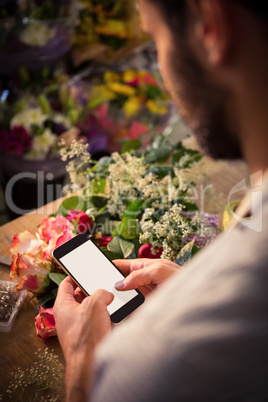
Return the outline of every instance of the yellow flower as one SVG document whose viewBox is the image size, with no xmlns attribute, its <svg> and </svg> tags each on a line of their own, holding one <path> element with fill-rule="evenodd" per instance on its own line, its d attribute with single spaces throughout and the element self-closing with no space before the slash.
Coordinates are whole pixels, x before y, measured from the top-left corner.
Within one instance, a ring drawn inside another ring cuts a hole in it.
<svg viewBox="0 0 268 402">
<path fill-rule="evenodd" d="M 96 32 L 103 35 L 109 35 L 116 36 L 123 39 L 130 37 L 128 32 L 129 30 L 128 24 L 122 21 L 113 19 L 102 20 L 102 25 L 96 26 Z"/>
<path fill-rule="evenodd" d="M 110 90 L 109 89 L 107 86 L 103 85 L 98 85 L 94 87 L 91 96 L 91 98 L 88 104 L 89 109 L 93 109 L 98 106 L 104 102 L 111 100 L 116 98 L 116 94 Z"/>
<path fill-rule="evenodd" d="M 136 96 L 132 96 L 126 101 L 123 108 L 125 113 L 127 117 L 130 117 L 137 114 L 140 108 L 141 104 L 141 100 L 140 98 Z"/>
<path fill-rule="evenodd" d="M 122 84 L 118 82 L 114 82 L 116 83 L 111 83 L 108 85 L 109 89 L 115 92 L 115 93 L 127 96 L 134 96 L 136 92 L 136 91 L 133 87 L 123 84 Z"/>
<path fill-rule="evenodd" d="M 97 88 L 99 92 L 105 101 L 106 100 L 110 100 L 115 99 L 116 96 L 115 95 L 107 86 L 103 85 L 99 85 Z"/>
<path fill-rule="evenodd" d="M 120 80 L 120 75 L 112 71 L 109 71 L 109 70 L 104 73 L 104 81 L 108 84 L 112 83 L 117 82 Z"/>
<path fill-rule="evenodd" d="M 167 106 L 162 102 L 158 102 L 154 100 L 148 100 L 146 103 L 147 108 L 153 113 L 155 114 L 164 115 L 167 113 Z"/>
<path fill-rule="evenodd" d="M 135 80 L 137 77 L 137 71 L 130 69 L 128 69 L 124 71 L 123 76 L 123 81 L 126 82 L 131 82 L 135 81 Z"/>
</svg>

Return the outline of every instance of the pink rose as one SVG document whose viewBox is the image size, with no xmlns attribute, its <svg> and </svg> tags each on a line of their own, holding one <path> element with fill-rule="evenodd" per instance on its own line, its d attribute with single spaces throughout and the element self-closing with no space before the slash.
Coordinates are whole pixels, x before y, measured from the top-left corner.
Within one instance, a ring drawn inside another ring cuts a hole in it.
<svg viewBox="0 0 268 402">
<path fill-rule="evenodd" d="M 60 215 L 55 218 L 48 218 L 43 221 L 36 236 L 27 231 L 15 235 L 10 246 L 10 250 L 13 259 L 12 261 L 10 277 L 20 283 L 15 287 L 19 290 L 25 289 L 32 292 L 36 295 L 43 293 L 44 289 L 41 289 L 43 285 L 47 280 L 47 274 L 50 272 L 52 263 L 52 251 L 75 236 L 73 226 L 67 219 Z M 54 268 L 57 270 L 57 266 Z"/>
<path fill-rule="evenodd" d="M 47 245 L 47 244 L 40 239 L 39 239 L 31 233 L 29 231 L 25 231 L 15 235 L 12 241 L 9 249 L 12 255 L 14 254 L 21 253 L 29 253 L 34 254 L 38 252 L 39 252 L 40 248 Z"/>
<path fill-rule="evenodd" d="M 107 247 L 107 246 L 109 243 L 113 238 L 112 236 L 102 236 L 101 243 L 100 241 L 99 247 Z"/>
<path fill-rule="evenodd" d="M 56 336 L 57 334 L 55 325 L 55 321 L 53 313 L 53 308 L 45 309 L 41 306 L 39 306 L 39 314 L 35 317 L 35 321 L 36 333 L 41 339 L 45 341 L 48 337 Z"/>
<path fill-rule="evenodd" d="M 68 214 L 67 219 L 71 222 L 72 222 L 75 227 L 77 227 L 77 232 L 79 233 L 83 233 L 90 234 L 93 224 L 92 219 L 84 212 L 80 210 L 70 210 L 72 211 L 68 211 Z"/>
<path fill-rule="evenodd" d="M 130 139 L 137 139 L 141 137 L 141 135 L 149 131 L 149 127 L 137 121 L 133 121 L 128 132 L 126 133 L 126 137 Z"/>
<path fill-rule="evenodd" d="M 161 246 L 158 250 L 156 254 L 153 254 L 151 251 L 151 250 L 153 246 L 150 244 L 145 244 L 141 246 L 138 253 L 138 257 L 141 258 L 157 259 L 160 258 L 163 252 L 163 248 Z"/>
<path fill-rule="evenodd" d="M 56 217 L 50 217 L 46 219 L 43 220 L 38 230 L 38 233 L 41 239 L 45 241 L 47 244 L 51 241 L 55 242 L 62 233 L 70 232 L 71 234 L 74 229 L 73 226 L 70 221 L 61 215 L 57 215 Z"/>
<path fill-rule="evenodd" d="M 37 258 L 37 257 L 30 254 L 21 254 L 17 253 L 19 254 L 14 254 L 11 266 L 10 278 L 19 282 L 16 286 L 17 290 L 27 290 L 33 292 L 37 295 L 42 293 L 41 287 L 47 280 L 47 275 L 51 268 L 51 260 Z"/>
</svg>

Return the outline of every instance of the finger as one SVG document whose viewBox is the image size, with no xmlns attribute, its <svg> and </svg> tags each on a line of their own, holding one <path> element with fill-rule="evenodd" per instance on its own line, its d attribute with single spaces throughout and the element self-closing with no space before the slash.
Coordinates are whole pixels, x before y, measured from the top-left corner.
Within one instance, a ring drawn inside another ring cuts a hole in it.
<svg viewBox="0 0 268 402">
<path fill-rule="evenodd" d="M 86 297 L 87 297 L 83 291 L 79 288 L 77 287 L 74 293 L 75 300 L 80 304 L 82 303 L 82 302 L 85 298 Z"/>
<path fill-rule="evenodd" d="M 125 259 L 127 260 L 114 260 L 113 262 L 124 275 L 129 275 L 130 272 L 141 269 L 144 267 L 144 263 L 148 261 L 148 259 L 135 259 L 129 260 Z"/>
<path fill-rule="evenodd" d="M 152 283 L 152 270 L 149 268 L 142 268 L 144 269 L 137 270 L 132 272 L 123 280 L 115 284 L 115 288 L 120 291 L 131 290 L 138 288 L 142 286 L 151 285 Z"/>
</svg>

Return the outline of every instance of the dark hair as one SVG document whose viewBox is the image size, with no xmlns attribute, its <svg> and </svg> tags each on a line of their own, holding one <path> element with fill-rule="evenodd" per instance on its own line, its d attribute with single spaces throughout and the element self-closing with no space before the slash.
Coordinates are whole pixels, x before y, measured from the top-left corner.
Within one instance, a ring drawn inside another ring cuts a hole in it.
<svg viewBox="0 0 268 402">
<path fill-rule="evenodd" d="M 183 12 L 185 9 L 185 0 L 150 0 L 160 8 L 163 13 L 165 17 L 167 17 L 170 22 L 171 19 L 171 25 L 173 19 L 178 18 L 183 19 Z M 256 15 L 258 15 L 264 19 L 268 19 L 268 4 L 267 0 L 223 0 L 226 1 L 233 1 L 252 10 Z"/>
<path fill-rule="evenodd" d="M 267 0 L 233 0 L 236 2 L 243 6 L 244 6 L 251 9 L 254 13 L 264 18 L 268 18 L 268 13 Z"/>
</svg>

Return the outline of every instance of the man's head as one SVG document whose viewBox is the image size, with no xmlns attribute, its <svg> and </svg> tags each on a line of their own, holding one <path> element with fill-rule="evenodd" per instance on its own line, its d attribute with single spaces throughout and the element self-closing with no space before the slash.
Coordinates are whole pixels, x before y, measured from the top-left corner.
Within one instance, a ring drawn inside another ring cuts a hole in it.
<svg viewBox="0 0 268 402">
<path fill-rule="evenodd" d="M 254 29 L 259 31 L 257 37 L 262 35 L 263 13 L 266 8 L 263 1 L 253 0 L 140 0 L 141 10 L 144 28 L 155 39 L 158 55 L 163 77 L 170 92 L 178 107 L 178 111 L 185 121 L 192 129 L 204 151 L 213 158 L 228 159 L 239 159 L 243 157 L 241 134 L 242 129 L 239 119 L 239 87 L 247 67 L 247 59 L 245 43 L 248 38 L 247 29 Z"/>
</svg>

